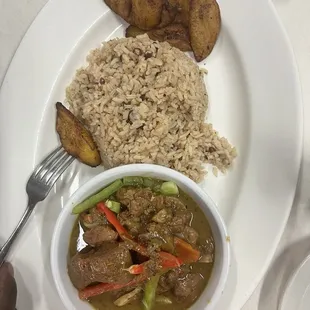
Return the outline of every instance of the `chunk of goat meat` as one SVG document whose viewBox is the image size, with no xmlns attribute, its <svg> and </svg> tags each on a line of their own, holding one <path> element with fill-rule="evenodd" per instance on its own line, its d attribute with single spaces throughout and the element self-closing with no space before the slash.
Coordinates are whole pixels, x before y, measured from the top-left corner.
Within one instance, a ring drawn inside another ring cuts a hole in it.
<svg viewBox="0 0 310 310">
<path fill-rule="evenodd" d="M 165 207 L 165 197 L 161 195 L 157 195 L 159 196 L 154 196 L 151 201 L 151 204 L 156 211 L 159 211 Z"/>
<path fill-rule="evenodd" d="M 84 212 L 80 214 L 80 219 L 85 226 L 88 227 L 94 227 L 98 225 L 103 225 L 108 224 L 108 222 L 106 218 L 101 212 L 96 209 L 98 208 L 91 208 L 91 209 Z"/>
<path fill-rule="evenodd" d="M 200 274 L 189 274 L 184 278 L 179 280 L 176 284 L 174 288 L 174 293 L 177 298 L 182 300 L 183 299 L 187 298 L 191 295 L 193 300 L 197 295 L 197 291 L 199 286 L 199 283 L 203 280 Z"/>
<path fill-rule="evenodd" d="M 151 205 L 153 194 L 151 190 L 146 188 L 139 188 L 126 187 L 119 189 L 116 195 L 118 199 L 123 205 L 127 206 L 128 209 L 131 215 L 136 216 L 140 216 L 144 213 L 149 213 L 148 210 Z"/>
<path fill-rule="evenodd" d="M 190 273 L 191 267 L 188 265 L 184 265 L 182 266 L 169 271 L 160 277 L 159 282 L 158 293 L 163 293 L 168 291 L 175 287 L 176 284 L 179 279 L 183 279 L 184 278 Z"/>
<path fill-rule="evenodd" d="M 133 200 L 132 200 L 130 204 L 128 205 L 128 209 L 133 216 L 141 216 L 148 208 L 150 204 L 150 201 L 142 197 L 137 197 Z"/>
<path fill-rule="evenodd" d="M 161 276 L 159 280 L 159 284 L 161 291 L 162 292 L 166 292 L 173 288 L 175 285 L 179 277 L 179 273 L 178 270 L 174 269 L 174 270 L 169 271 L 165 274 Z"/>
<path fill-rule="evenodd" d="M 128 231 L 131 235 L 135 236 L 139 234 L 141 226 L 140 218 L 132 216 L 129 211 L 124 211 L 119 214 L 118 218 L 120 222 Z"/>
<path fill-rule="evenodd" d="M 179 198 L 173 197 L 171 197 L 167 196 L 169 197 L 164 197 L 164 203 L 166 207 L 171 208 L 174 212 L 181 211 L 185 211 L 187 210 L 185 205 Z"/>
<path fill-rule="evenodd" d="M 172 210 L 165 208 L 164 208 L 161 210 L 152 217 L 152 220 L 155 222 L 163 224 L 164 223 L 171 221 L 172 217 Z"/>
<path fill-rule="evenodd" d="M 140 234 L 138 239 L 143 243 L 147 243 L 150 240 L 148 249 L 149 248 L 152 253 L 153 249 L 154 251 L 159 250 L 159 248 L 167 252 L 174 253 L 174 239 L 172 234 L 168 226 L 168 225 L 161 224 L 153 222 L 150 222 L 146 227 L 147 233 L 144 233 Z"/>
<path fill-rule="evenodd" d="M 86 243 L 94 247 L 100 245 L 104 242 L 109 242 L 114 241 L 118 238 L 118 233 L 109 226 L 107 225 L 103 225 L 105 226 L 97 226 L 87 231 L 83 234 L 83 238 Z"/>
<path fill-rule="evenodd" d="M 136 189 L 132 187 L 123 187 L 117 191 L 116 196 L 118 201 L 122 204 L 126 206 L 128 206 L 133 199 L 134 199 L 134 195 L 136 191 Z"/>
<path fill-rule="evenodd" d="M 104 247 L 86 254 L 78 253 L 72 257 L 68 265 L 68 273 L 72 283 L 77 289 L 82 289 L 95 282 L 112 283 L 126 283 L 130 281 L 133 276 L 123 269 L 130 267 L 132 265 L 132 261 L 130 251 L 123 245 L 115 243 L 111 243 L 111 247 L 107 249 L 107 243 L 104 243 Z"/>
<path fill-rule="evenodd" d="M 191 215 L 192 216 L 190 212 L 185 210 L 186 211 L 177 211 L 170 222 L 169 225 L 170 228 L 173 233 L 182 233 L 185 229 L 186 226 L 189 225 L 191 219 Z"/>
</svg>

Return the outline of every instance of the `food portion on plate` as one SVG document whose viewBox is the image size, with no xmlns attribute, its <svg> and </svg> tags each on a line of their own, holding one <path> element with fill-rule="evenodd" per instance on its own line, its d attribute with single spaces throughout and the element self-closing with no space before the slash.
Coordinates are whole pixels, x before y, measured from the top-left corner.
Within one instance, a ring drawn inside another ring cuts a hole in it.
<svg viewBox="0 0 310 310">
<path fill-rule="evenodd" d="M 187 10 L 177 9 L 172 20 L 172 2 L 147 1 L 148 7 L 143 7 L 144 1 L 117 1 L 111 0 L 110 5 L 128 19 L 136 22 L 127 28 L 126 38 L 110 40 L 91 52 L 87 57 L 88 65 L 78 70 L 66 91 L 66 101 L 70 111 L 60 103 L 56 103 L 57 113 L 56 128 L 63 146 L 71 154 L 90 166 L 95 166 L 101 163 L 107 168 L 136 163 L 145 163 L 161 165 L 177 170 L 197 182 L 201 181 L 206 173 L 206 164 L 212 164 L 213 168 L 224 172 L 231 166 L 237 152 L 224 137 L 220 137 L 210 124 L 205 122 L 208 105 L 208 97 L 204 80 L 206 70 L 200 68 L 192 59 L 181 51 L 190 51 L 194 45 L 196 60 L 212 50 L 207 37 L 203 37 L 207 45 L 202 45 L 189 34 L 204 32 L 204 26 L 208 28 L 208 35 L 214 35 L 216 29 L 208 26 L 208 19 L 214 20 L 215 12 L 211 5 L 207 5 L 208 13 L 200 0 L 175 2 L 175 8 L 182 4 Z M 128 310 L 187 309 L 195 302 L 207 286 L 212 270 L 217 268 L 215 263 L 215 245 L 210 225 L 199 205 L 173 182 L 138 176 L 126 176 L 113 182 L 75 206 L 71 212 L 77 216 L 70 239 L 68 262 L 68 275 L 80 298 L 87 301 L 97 309 L 115 309 L 121 306 Z M 173 23 L 177 18 L 180 23 Z"/>
<path fill-rule="evenodd" d="M 212 232 L 207 219 L 197 203 L 190 197 L 178 188 L 174 182 L 138 176 L 127 176 L 112 183 L 74 207 L 72 213 L 79 214 L 71 233 L 68 260 L 68 273 L 72 283 L 78 290 L 79 296 L 82 300 L 86 300 L 96 309 L 116 309 L 121 306 L 129 310 L 171 309 L 175 310 L 188 309 L 197 299 L 208 283 L 213 268 L 215 257 L 215 246 Z"/>
<path fill-rule="evenodd" d="M 61 143 L 63 147 L 68 153 L 87 165 L 95 167 L 101 164 L 101 158 L 96 145 L 93 139 L 91 134 L 79 120 L 67 109 L 58 101 L 56 104 L 57 115 L 56 116 L 56 130 L 59 136 Z"/>
<path fill-rule="evenodd" d="M 134 26 L 129 26 L 126 30 L 126 37 L 135 37 L 146 33 L 152 40 L 161 42 L 165 41 L 184 52 L 191 51 L 191 47 L 190 42 L 188 30 L 184 25 L 180 24 L 172 24 L 163 28 L 150 30 L 146 32 L 146 31 L 140 29 Z"/>
<path fill-rule="evenodd" d="M 99 149 L 104 166 L 109 168 L 132 163 L 152 163 L 169 167 L 185 174 L 195 181 L 201 181 L 206 173 L 205 164 L 210 164 L 224 173 L 231 166 L 237 152 L 224 137 L 220 137 L 211 124 L 205 123 L 208 104 L 208 98 L 204 80 L 205 70 L 200 70 L 197 64 L 182 52 L 166 42 L 158 42 L 151 40 L 146 34 L 135 38 L 122 38 L 104 42 L 102 46 L 92 51 L 87 57 L 88 65 L 78 70 L 73 80 L 66 90 L 66 100 L 73 114 L 87 127 Z"/>
<path fill-rule="evenodd" d="M 212 52 L 220 31 L 221 19 L 219 7 L 216 0 L 190 0 L 189 27 L 189 31 L 192 49 L 196 60 L 201 61 L 205 58 Z"/>
<path fill-rule="evenodd" d="M 120 0 L 105 0 L 105 2 L 112 10 L 130 24 L 126 31 L 126 37 L 136 36 L 138 34 L 147 33 L 150 38 L 161 42 L 166 41 L 173 46 L 178 48 L 183 51 L 193 51 L 196 60 L 199 62 L 206 58 L 211 53 L 216 42 L 221 28 L 221 20 L 220 9 L 216 0 Z"/>
</svg>

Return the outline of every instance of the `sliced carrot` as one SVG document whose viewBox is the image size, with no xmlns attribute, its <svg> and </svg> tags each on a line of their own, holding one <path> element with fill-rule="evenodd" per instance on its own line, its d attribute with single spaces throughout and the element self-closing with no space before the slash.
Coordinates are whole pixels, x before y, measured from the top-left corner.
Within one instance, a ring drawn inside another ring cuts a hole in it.
<svg viewBox="0 0 310 310">
<path fill-rule="evenodd" d="M 174 243 L 177 256 L 179 258 L 185 263 L 189 263 L 196 262 L 199 260 L 201 254 L 200 253 L 197 249 L 194 248 L 188 243 L 182 239 L 177 237 L 174 237 Z"/>
<path fill-rule="evenodd" d="M 79 298 L 83 300 L 87 299 L 91 297 L 99 295 L 105 292 L 107 292 L 120 289 L 126 286 L 126 284 L 124 285 L 125 284 L 106 283 L 101 283 L 96 285 L 90 286 L 80 291 L 79 292 Z"/>
</svg>

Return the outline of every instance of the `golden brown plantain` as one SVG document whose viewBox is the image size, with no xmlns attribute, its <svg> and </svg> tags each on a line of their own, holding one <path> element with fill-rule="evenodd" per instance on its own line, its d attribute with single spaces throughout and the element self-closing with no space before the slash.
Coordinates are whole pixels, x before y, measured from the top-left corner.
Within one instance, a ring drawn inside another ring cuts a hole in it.
<svg viewBox="0 0 310 310">
<path fill-rule="evenodd" d="M 179 8 L 171 1 L 175 1 L 173 0 L 165 0 L 163 6 L 161 14 L 161 20 L 159 24 L 156 28 L 161 28 L 165 27 L 170 24 L 173 23 L 179 11 Z"/>
<path fill-rule="evenodd" d="M 196 61 L 200 62 L 210 54 L 216 42 L 219 32 L 220 32 L 221 22 L 220 10 L 216 0 L 191 0 L 190 4 L 189 23 L 190 42 L 193 50 Z"/>
<path fill-rule="evenodd" d="M 181 39 L 170 39 L 165 41 L 167 42 L 174 47 L 175 47 L 184 52 L 187 52 L 192 51 L 192 50 L 191 46 L 189 42 Z"/>
<path fill-rule="evenodd" d="M 174 2 L 178 9 L 178 12 L 175 19 L 175 23 L 181 23 L 185 26 L 188 27 L 189 23 L 189 12 L 190 0 L 168 0 Z"/>
<path fill-rule="evenodd" d="M 56 130 L 59 136 L 61 143 L 63 147 L 68 153 L 87 165 L 94 167 L 101 164 L 101 159 L 96 145 L 90 133 L 78 119 L 67 109 L 58 101 L 56 104 L 57 113 L 56 124 Z"/>
<path fill-rule="evenodd" d="M 151 40 L 162 42 L 166 41 L 173 46 L 183 51 L 192 51 L 189 39 L 188 29 L 183 26 L 184 25 L 178 24 L 172 24 L 163 28 L 146 31 L 138 28 L 134 26 L 129 26 L 126 30 L 126 37 L 134 37 L 147 33 Z"/>
<path fill-rule="evenodd" d="M 143 30 L 135 26 L 130 25 L 126 28 L 125 35 L 127 38 L 130 37 L 135 37 L 139 35 L 141 35 L 147 33 L 147 31 L 145 30 Z"/>
<path fill-rule="evenodd" d="M 110 9 L 121 17 L 126 21 L 129 23 L 131 23 L 131 14 L 132 4 L 132 0 L 104 0 L 107 5 Z"/>
<path fill-rule="evenodd" d="M 132 0 L 132 6 L 131 17 L 132 21 L 130 24 L 134 25 L 141 29 L 146 30 L 152 29 L 159 25 L 161 20 L 161 15 L 163 7 L 164 0 Z"/>
<path fill-rule="evenodd" d="M 161 42 L 165 41 L 169 43 L 173 46 L 181 50 L 182 51 L 192 51 L 191 47 L 189 37 L 188 29 L 181 24 L 172 24 L 165 27 L 166 28 L 156 29 L 152 30 L 148 32 L 149 37 L 153 40 L 156 40 Z"/>
</svg>

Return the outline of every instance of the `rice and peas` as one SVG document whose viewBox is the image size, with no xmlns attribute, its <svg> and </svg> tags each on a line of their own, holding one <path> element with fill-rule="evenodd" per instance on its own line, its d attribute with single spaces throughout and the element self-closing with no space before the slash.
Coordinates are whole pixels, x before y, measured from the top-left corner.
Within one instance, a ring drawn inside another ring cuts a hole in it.
<svg viewBox="0 0 310 310">
<path fill-rule="evenodd" d="M 197 182 L 202 180 L 206 173 L 206 162 L 214 166 L 213 172 L 217 175 L 217 168 L 224 173 L 231 165 L 233 160 L 236 156 L 236 151 L 224 137 L 220 137 L 211 124 L 205 123 L 205 119 L 208 106 L 208 98 L 203 78 L 204 72 L 188 57 L 182 52 L 166 43 L 155 42 L 149 39 L 147 34 L 136 38 L 127 38 L 117 39 L 104 43 L 102 47 L 91 51 L 88 57 L 88 66 L 78 70 L 74 79 L 67 89 L 66 95 L 70 108 L 75 115 L 86 124 L 98 146 L 105 167 L 112 167 L 132 163 L 152 163 L 170 167 L 183 173 Z"/>
</svg>

